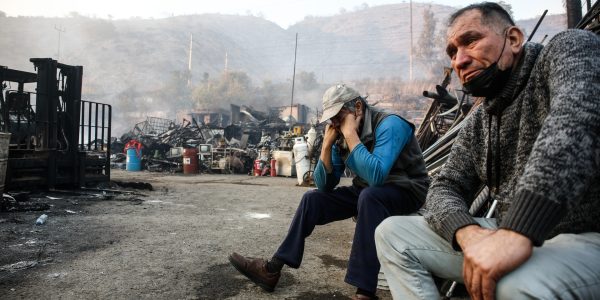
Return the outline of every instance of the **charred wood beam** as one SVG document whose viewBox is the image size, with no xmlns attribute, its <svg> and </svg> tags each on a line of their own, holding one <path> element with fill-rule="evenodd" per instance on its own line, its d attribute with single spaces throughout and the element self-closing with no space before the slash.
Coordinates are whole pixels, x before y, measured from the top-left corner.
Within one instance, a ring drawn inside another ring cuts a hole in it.
<svg viewBox="0 0 600 300">
<path fill-rule="evenodd" d="M 567 13 L 567 22 L 568 28 L 576 28 L 578 23 L 581 21 L 582 17 L 582 11 L 581 0 L 565 0 L 566 9 Z"/>
</svg>

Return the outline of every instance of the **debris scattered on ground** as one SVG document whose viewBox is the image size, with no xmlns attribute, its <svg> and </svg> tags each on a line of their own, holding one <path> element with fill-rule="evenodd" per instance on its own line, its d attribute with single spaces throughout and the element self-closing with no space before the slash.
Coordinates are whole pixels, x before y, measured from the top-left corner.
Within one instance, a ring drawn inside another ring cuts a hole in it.
<svg viewBox="0 0 600 300">
<path fill-rule="evenodd" d="M 38 218 L 37 219 L 35 223 L 37 225 L 41 225 L 45 224 L 48 218 L 48 215 L 47 214 L 43 214 Z"/>
<path fill-rule="evenodd" d="M 21 261 L 14 263 L 1 266 L 0 267 L 0 272 L 8 272 L 12 273 L 23 270 L 29 269 L 41 264 L 47 263 L 52 261 L 52 259 L 45 259 L 43 260 L 27 260 Z"/>
<path fill-rule="evenodd" d="M 19 262 L 2 266 L 0 266 L 0 271 L 10 272 L 14 272 L 35 267 L 38 263 L 38 261 L 21 261 Z"/>
<path fill-rule="evenodd" d="M 153 190 L 153 186 L 149 183 L 143 182 L 131 182 L 117 181 L 113 181 L 115 184 L 123 188 L 129 188 L 152 191 Z"/>
</svg>

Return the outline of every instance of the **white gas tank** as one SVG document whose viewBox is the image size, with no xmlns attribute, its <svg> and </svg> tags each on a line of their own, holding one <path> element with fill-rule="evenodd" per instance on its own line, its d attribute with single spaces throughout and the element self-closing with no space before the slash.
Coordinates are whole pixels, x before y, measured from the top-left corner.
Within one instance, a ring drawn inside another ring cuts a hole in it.
<svg viewBox="0 0 600 300">
<path fill-rule="evenodd" d="M 317 132 L 313 124 L 309 130 L 306 135 L 308 148 L 309 156 L 314 150 L 314 144 L 316 140 L 317 136 Z"/>
<path fill-rule="evenodd" d="M 305 141 L 303 137 L 295 138 L 295 144 L 293 147 L 294 160 L 296 167 L 296 172 L 298 183 L 299 185 L 303 183 L 303 177 L 305 173 L 309 171 L 310 167 L 310 161 L 308 155 L 308 146 Z"/>
</svg>

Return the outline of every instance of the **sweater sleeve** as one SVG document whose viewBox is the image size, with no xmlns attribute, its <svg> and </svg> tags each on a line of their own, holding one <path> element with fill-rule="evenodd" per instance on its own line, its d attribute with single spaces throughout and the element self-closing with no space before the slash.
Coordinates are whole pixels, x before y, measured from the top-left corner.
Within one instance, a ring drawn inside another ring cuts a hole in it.
<svg viewBox="0 0 600 300">
<path fill-rule="evenodd" d="M 391 169 L 401 152 L 412 136 L 413 132 L 412 128 L 407 122 L 396 116 L 390 115 L 381 121 L 375 131 L 375 144 L 372 153 L 361 143 L 353 149 L 346 161 L 346 165 L 356 174 L 368 182 L 369 186 L 381 186 L 385 181 Z"/>
<path fill-rule="evenodd" d="M 599 176 L 600 151 L 598 150 L 600 129 L 600 72 L 600 38 L 592 33 L 579 30 L 570 30 L 559 34 L 546 46 L 545 57 L 540 58 L 544 64 L 542 70 L 547 76 L 547 86 L 550 97 L 550 110 L 543 123 L 523 172 L 517 184 L 515 198 L 505 217 L 499 227 L 516 231 L 530 238 L 536 246 L 541 246 L 549 233 L 559 222 L 573 204 L 577 203 L 595 178 Z"/>
<path fill-rule="evenodd" d="M 468 225 L 478 224 L 471 215 L 468 209 L 477 190 L 480 186 L 481 182 L 477 173 L 471 149 L 472 148 L 471 137 L 474 125 L 474 119 L 478 118 L 480 106 L 477 111 L 472 114 L 464 121 L 465 125 L 461 130 L 452 147 L 449 157 L 441 171 L 433 180 L 428 192 L 426 199 L 424 216 L 426 220 L 435 232 L 451 243 L 456 250 L 460 250 L 454 240 L 455 232 L 459 229 Z M 471 199 L 469 202 L 465 199 Z"/>
</svg>

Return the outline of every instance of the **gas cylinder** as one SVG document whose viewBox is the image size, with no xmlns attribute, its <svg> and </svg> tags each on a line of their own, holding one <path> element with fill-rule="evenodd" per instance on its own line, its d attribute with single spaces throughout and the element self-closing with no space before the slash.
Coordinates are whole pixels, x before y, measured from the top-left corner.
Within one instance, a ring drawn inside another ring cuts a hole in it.
<svg viewBox="0 0 600 300">
<path fill-rule="evenodd" d="M 317 137 L 317 132 L 314 125 L 309 129 L 309 130 L 306 135 L 306 140 L 308 147 L 308 152 L 310 156 L 313 153 L 314 149 L 314 144 Z"/>
<path fill-rule="evenodd" d="M 254 162 L 254 169 L 253 167 L 254 172 L 254 176 L 260 176 L 261 174 L 262 168 L 261 166 L 262 164 L 260 159 L 256 159 Z"/>
<path fill-rule="evenodd" d="M 295 144 L 293 147 L 294 160 L 296 167 L 296 173 L 299 186 L 303 183 L 303 178 L 305 173 L 309 171 L 310 165 L 308 154 L 308 147 L 305 142 L 303 137 L 295 138 Z"/>
<path fill-rule="evenodd" d="M 270 176 L 272 177 L 276 177 L 277 175 L 276 169 L 277 161 L 276 159 L 271 159 L 270 164 L 271 165 L 270 172 Z"/>
</svg>

